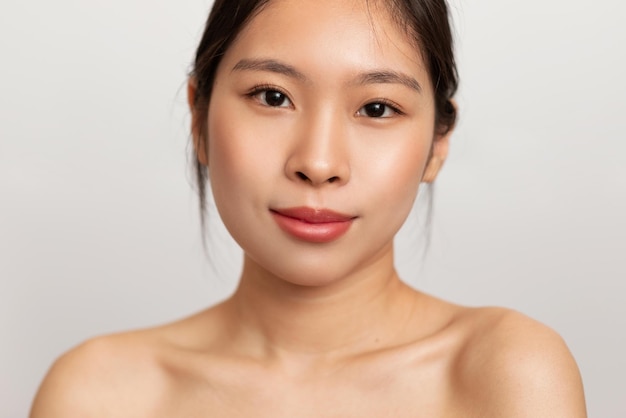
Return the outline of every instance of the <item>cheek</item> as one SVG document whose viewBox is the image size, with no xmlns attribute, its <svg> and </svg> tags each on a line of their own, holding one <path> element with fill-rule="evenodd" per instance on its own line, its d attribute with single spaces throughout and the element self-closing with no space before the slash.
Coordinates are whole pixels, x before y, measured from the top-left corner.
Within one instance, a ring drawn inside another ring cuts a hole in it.
<svg viewBox="0 0 626 418">
<path fill-rule="evenodd" d="M 397 159 L 394 168 L 394 178 L 388 178 L 384 185 L 378 189 L 382 191 L 378 197 L 381 207 L 385 207 L 389 210 L 388 219 L 396 233 L 406 220 L 412 208 L 417 195 L 420 183 L 424 158 L 414 158 L 410 159 L 403 155 L 399 163 Z"/>
<path fill-rule="evenodd" d="M 249 229 L 257 222 L 260 211 L 255 209 L 262 206 L 264 191 L 269 183 L 267 179 L 266 155 L 262 154 L 258 148 L 259 140 L 250 124 L 243 124 L 241 112 L 219 96 L 209 108 L 207 126 L 208 148 L 208 169 L 212 195 L 220 217 L 230 234 L 244 250 L 250 244 Z"/>
<path fill-rule="evenodd" d="M 369 150 L 371 154 L 362 168 L 363 172 L 367 173 L 367 178 L 358 184 L 360 189 L 365 190 L 371 201 L 370 208 L 376 215 L 374 223 L 370 224 L 374 233 L 379 234 L 384 233 L 384 239 L 389 240 L 396 234 L 411 212 L 428 158 L 432 139 L 428 126 L 420 129 L 405 129 L 386 139 L 379 149 L 373 147 Z"/>
<path fill-rule="evenodd" d="M 259 136 L 259 130 L 252 124 L 242 122 L 241 110 L 229 104 L 227 100 L 216 100 L 209 109 L 208 120 L 208 169 L 213 192 L 217 199 L 222 195 L 231 197 L 238 194 L 231 191 L 257 187 L 268 168 L 268 159 L 273 158 L 268 147 L 262 147 L 263 141 Z"/>
<path fill-rule="evenodd" d="M 401 204 L 405 201 L 411 203 L 415 196 L 423 175 L 429 156 L 432 138 L 427 127 L 420 129 L 411 129 L 407 127 L 380 141 L 378 147 L 371 147 L 369 151 L 370 155 L 364 161 L 362 172 L 367 173 L 366 187 L 368 182 L 378 193 L 377 200 Z"/>
<path fill-rule="evenodd" d="M 241 206 L 238 201 L 245 190 L 247 172 L 246 168 L 250 169 L 249 164 L 254 162 L 246 161 L 245 144 L 245 133 L 237 122 L 236 114 L 223 108 L 217 99 L 209 109 L 207 128 L 208 144 L 208 171 L 211 188 L 219 213 L 223 219 L 230 214 L 238 213 Z"/>
</svg>

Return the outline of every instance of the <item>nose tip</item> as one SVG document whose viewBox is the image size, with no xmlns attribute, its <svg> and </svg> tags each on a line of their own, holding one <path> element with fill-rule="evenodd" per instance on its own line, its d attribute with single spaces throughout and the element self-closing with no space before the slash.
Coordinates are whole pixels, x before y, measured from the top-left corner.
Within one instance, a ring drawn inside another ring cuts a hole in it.
<svg viewBox="0 0 626 418">
<path fill-rule="evenodd" d="M 286 168 L 286 174 L 290 179 L 294 181 L 308 184 L 315 187 L 319 187 L 325 185 L 340 185 L 346 183 L 350 176 L 350 169 L 344 153 L 336 149 L 327 149 L 321 153 L 319 148 L 316 153 L 310 148 L 306 149 L 301 149 L 289 158 Z"/>
</svg>

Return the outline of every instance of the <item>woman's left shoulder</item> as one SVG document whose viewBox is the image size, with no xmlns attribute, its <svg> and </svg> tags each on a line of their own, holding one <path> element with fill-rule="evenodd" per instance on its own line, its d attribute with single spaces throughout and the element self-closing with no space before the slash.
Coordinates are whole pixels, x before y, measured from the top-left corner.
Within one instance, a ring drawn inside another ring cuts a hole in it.
<svg viewBox="0 0 626 418">
<path fill-rule="evenodd" d="M 500 308 L 468 308 L 459 310 L 458 323 L 464 331 L 465 336 L 461 345 L 454 372 L 464 391 L 470 393 L 473 399 L 480 399 L 483 410 L 482 416 L 539 417 L 586 417 L 582 382 L 577 365 L 565 342 L 558 333 L 549 327 L 516 311 Z"/>
</svg>

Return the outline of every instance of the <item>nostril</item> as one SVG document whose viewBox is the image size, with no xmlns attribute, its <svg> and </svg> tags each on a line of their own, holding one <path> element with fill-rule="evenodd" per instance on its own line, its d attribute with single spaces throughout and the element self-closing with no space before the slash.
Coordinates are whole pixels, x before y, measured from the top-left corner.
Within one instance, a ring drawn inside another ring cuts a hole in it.
<svg viewBox="0 0 626 418">
<path fill-rule="evenodd" d="M 301 171 L 296 171 L 295 174 L 299 179 L 304 181 L 307 182 L 314 183 L 314 180 Z M 325 182 L 323 183 L 333 183 L 340 180 L 340 176 L 333 176 L 328 178 L 327 178 Z"/>
</svg>

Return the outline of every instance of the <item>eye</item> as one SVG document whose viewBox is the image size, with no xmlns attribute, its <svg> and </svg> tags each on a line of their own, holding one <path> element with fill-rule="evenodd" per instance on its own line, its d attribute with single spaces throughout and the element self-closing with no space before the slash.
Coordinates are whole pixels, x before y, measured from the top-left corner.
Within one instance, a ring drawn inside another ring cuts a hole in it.
<svg viewBox="0 0 626 418">
<path fill-rule="evenodd" d="M 358 116 L 364 116 L 372 118 L 387 118 L 392 117 L 396 115 L 402 114 L 396 107 L 384 102 L 380 101 L 381 102 L 375 102 L 369 103 L 362 107 L 357 113 Z"/>
<path fill-rule="evenodd" d="M 269 87 L 261 87 L 263 86 L 255 88 L 251 93 L 250 91 L 249 96 L 253 98 L 263 105 L 270 107 L 292 107 L 292 104 L 290 100 L 287 95 L 280 91 Z"/>
</svg>

